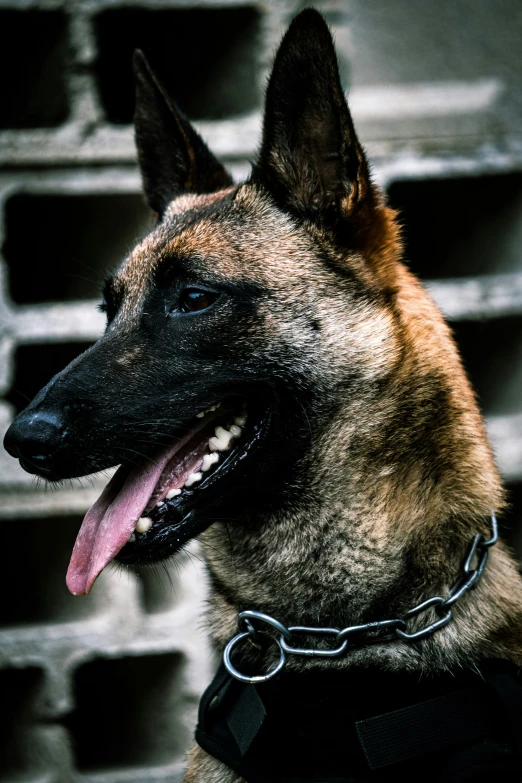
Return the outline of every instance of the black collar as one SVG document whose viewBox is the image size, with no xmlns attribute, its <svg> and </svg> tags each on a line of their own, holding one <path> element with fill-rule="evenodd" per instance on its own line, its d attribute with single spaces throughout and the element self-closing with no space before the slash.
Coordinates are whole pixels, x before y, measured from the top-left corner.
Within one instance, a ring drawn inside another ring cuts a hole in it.
<svg viewBox="0 0 522 783">
<path fill-rule="evenodd" d="M 299 674 L 288 673 L 257 686 L 238 682 L 222 666 L 201 700 L 196 740 L 205 750 L 231 767 L 248 783 L 316 783 L 388 780 L 391 770 L 404 781 L 432 781 L 438 783 L 473 783 L 495 779 L 498 783 L 519 783 L 522 778 L 522 686 L 517 668 L 505 660 L 486 661 L 467 671 L 429 675 L 384 672 L 375 667 L 350 670 L 326 669 Z"/>
</svg>

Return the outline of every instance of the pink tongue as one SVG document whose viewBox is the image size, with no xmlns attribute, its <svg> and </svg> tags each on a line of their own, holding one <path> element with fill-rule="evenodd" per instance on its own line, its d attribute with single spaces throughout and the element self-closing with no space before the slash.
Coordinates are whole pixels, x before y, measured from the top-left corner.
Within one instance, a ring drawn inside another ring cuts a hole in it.
<svg viewBox="0 0 522 783">
<path fill-rule="evenodd" d="M 85 516 L 74 546 L 66 578 L 67 587 L 75 595 L 88 594 L 97 577 L 109 562 L 115 557 L 134 531 L 137 521 L 142 515 L 166 465 L 179 449 L 194 435 L 193 431 L 159 454 L 153 461 L 145 461 L 137 466 L 129 473 L 127 468 L 122 466 L 118 469 L 101 495 Z"/>
</svg>

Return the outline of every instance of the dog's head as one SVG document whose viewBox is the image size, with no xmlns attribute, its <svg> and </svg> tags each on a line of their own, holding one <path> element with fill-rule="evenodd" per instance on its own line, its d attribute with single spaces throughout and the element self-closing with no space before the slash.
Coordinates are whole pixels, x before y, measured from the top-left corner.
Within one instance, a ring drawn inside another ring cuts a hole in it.
<svg viewBox="0 0 522 783">
<path fill-rule="evenodd" d="M 87 593 L 99 573 L 114 556 L 127 563 L 151 561 L 169 556 L 217 518 L 294 502 L 306 480 L 306 449 L 345 398 L 360 387 L 386 377 L 398 356 L 389 306 L 400 245 L 393 217 L 369 179 L 368 167 L 343 94 L 330 32 L 318 13 L 309 9 L 294 20 L 280 47 L 267 90 L 262 146 L 250 180 L 237 187 L 165 91 L 139 52 L 135 57 L 137 96 L 135 122 L 138 151 L 146 196 L 158 223 L 106 283 L 102 308 L 108 313 L 105 336 L 51 380 L 10 427 L 4 445 L 26 470 L 54 481 L 120 466 L 99 500 L 87 514 L 75 547 L 67 581 L 73 593 Z"/>
</svg>

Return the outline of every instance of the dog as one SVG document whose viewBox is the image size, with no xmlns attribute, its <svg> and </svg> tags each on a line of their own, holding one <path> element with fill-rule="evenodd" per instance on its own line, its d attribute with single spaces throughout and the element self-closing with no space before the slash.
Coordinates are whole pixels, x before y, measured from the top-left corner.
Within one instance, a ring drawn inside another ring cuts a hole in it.
<svg viewBox="0 0 522 783">
<path fill-rule="evenodd" d="M 319 12 L 307 9 L 294 19 L 281 43 L 268 84 L 261 147 L 249 180 L 236 186 L 168 94 L 140 51 L 135 54 L 136 97 L 135 132 L 145 194 L 157 223 L 105 283 L 103 304 L 108 326 L 99 341 L 53 378 L 11 425 L 4 445 L 26 470 L 52 482 L 120 466 L 84 520 L 72 554 L 66 583 L 74 594 L 86 594 L 103 568 L 114 558 L 125 565 L 144 564 L 170 557 L 197 535 L 203 547 L 211 586 L 207 620 L 215 649 L 230 649 L 229 666 L 251 680 L 266 675 L 272 683 L 244 686 L 245 698 L 261 698 L 292 681 L 292 698 L 304 692 L 306 700 L 287 722 L 298 721 L 304 703 L 331 705 L 346 683 L 361 708 L 405 681 L 414 689 L 467 677 L 495 659 L 508 666 L 522 666 L 522 590 L 514 559 L 490 529 L 491 515 L 504 509 L 504 493 L 475 398 L 448 328 L 433 302 L 403 262 L 399 218 L 374 183 L 342 90 L 331 34 Z M 315 756 L 308 773 L 259 772 L 272 754 L 268 745 L 251 772 L 225 761 L 205 745 L 203 729 L 189 757 L 186 783 L 229 783 L 240 780 L 375 780 L 379 770 L 346 757 L 343 774 L 322 770 Z M 432 780 L 483 780 L 438 770 Z M 432 754 L 430 763 L 410 779 L 428 779 L 439 762 Z M 345 643 L 350 633 L 362 632 L 367 643 Z M 391 619 L 393 634 L 381 635 L 379 622 Z M 286 668 L 279 680 L 272 673 L 282 659 Z M 329 657 L 328 650 L 341 643 L 347 650 Z M 283 725 L 283 749 L 293 747 Z M 332 629 L 351 629 L 332 640 Z M 302 643 L 308 654 L 291 653 Z M 409 638 L 427 628 L 424 638 Z"/>
</svg>

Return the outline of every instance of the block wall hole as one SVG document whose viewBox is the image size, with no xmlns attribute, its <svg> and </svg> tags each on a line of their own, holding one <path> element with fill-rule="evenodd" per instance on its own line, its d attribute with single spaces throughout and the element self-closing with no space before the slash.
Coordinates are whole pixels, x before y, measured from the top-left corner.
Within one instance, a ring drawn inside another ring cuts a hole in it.
<svg viewBox="0 0 522 783">
<path fill-rule="evenodd" d="M 43 770 L 42 749 L 34 732 L 35 714 L 44 678 L 41 670 L 33 667 L 24 669 L 7 669 L 0 671 L 0 692 L 1 696 L 0 727 L 1 746 L 0 759 L 0 779 L 4 781 L 11 780 L 23 781 L 36 779 Z"/>
<path fill-rule="evenodd" d="M 138 570 L 138 579 L 143 607 L 147 613 L 153 614 L 167 611 L 173 608 L 179 599 L 182 590 L 176 562 L 160 563 Z"/>
<path fill-rule="evenodd" d="M 141 196 L 137 194 L 81 195 L 46 195 L 16 194 L 7 201 L 5 210 L 6 234 L 3 251 L 9 270 L 9 287 L 12 299 L 19 304 L 99 298 L 104 278 L 107 272 L 116 266 L 132 248 L 138 238 L 143 236 L 151 228 L 151 215 Z"/>
<path fill-rule="evenodd" d="M 10 597 L 0 603 L 0 627 L 6 627 L 83 620 L 99 612 L 105 600 L 104 584 L 97 585 L 88 598 L 73 597 L 65 586 L 65 577 L 72 550 L 81 521 L 78 517 L 0 520 L 0 529 L 3 551 L 10 554 L 4 559 L 0 573 L 0 594 Z"/>
<path fill-rule="evenodd" d="M 461 322 L 452 324 L 452 328 L 462 355 L 465 367 L 478 394 L 483 412 L 487 415 L 500 415 L 513 414 L 522 412 L 522 317 L 504 317 L 485 322 Z"/>
<path fill-rule="evenodd" d="M 131 65 L 133 49 L 142 49 L 167 89 L 186 114 L 193 119 L 217 119 L 250 111 L 259 105 L 260 95 L 258 85 L 257 60 L 260 14 L 253 8 L 247 7 L 185 9 L 164 11 L 123 8 L 106 11 L 97 16 L 96 25 L 99 53 L 97 75 L 100 94 L 107 118 L 112 123 L 127 124 L 132 122 L 134 107 L 134 85 Z"/>
<path fill-rule="evenodd" d="M 65 14 L 58 11 L 26 11 L 4 10 L 0 12 L 0 66 L 2 90 L 0 102 L 0 127 L 13 129 L 56 126 L 68 118 L 68 106 L 64 77 L 68 60 L 67 41 L 67 20 Z"/>
<path fill-rule="evenodd" d="M 413 272 L 424 279 L 434 279 L 473 276 L 486 274 L 522 272 L 522 176 L 518 174 L 411 182 L 398 182 L 389 188 L 389 202 L 400 210 L 406 244 L 405 256 Z"/>
<path fill-rule="evenodd" d="M 169 653 L 136 657 L 125 657 L 115 660 L 98 660 L 84 665 L 77 670 L 75 677 L 76 709 L 67 722 L 73 737 L 77 764 L 80 770 L 92 771 L 107 768 L 118 768 L 161 765 L 173 762 L 186 750 L 190 735 L 179 720 L 181 692 L 181 670 L 183 659 L 180 654 Z"/>
<path fill-rule="evenodd" d="M 522 482 L 517 482 L 507 486 L 509 509 L 501 516 L 501 529 L 505 539 L 515 552 L 522 570 Z"/>
<path fill-rule="evenodd" d="M 90 347 L 92 343 L 77 342 L 73 343 L 60 343 L 19 346 L 15 353 L 15 373 L 11 389 L 6 396 L 7 400 L 12 404 L 17 412 L 23 410 L 38 392 L 56 374 L 62 370 L 75 358 Z M 35 312 L 35 318 L 39 317 Z"/>
</svg>

